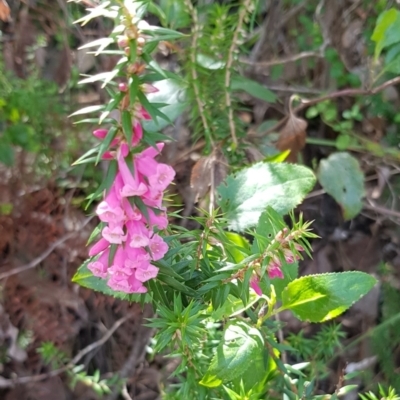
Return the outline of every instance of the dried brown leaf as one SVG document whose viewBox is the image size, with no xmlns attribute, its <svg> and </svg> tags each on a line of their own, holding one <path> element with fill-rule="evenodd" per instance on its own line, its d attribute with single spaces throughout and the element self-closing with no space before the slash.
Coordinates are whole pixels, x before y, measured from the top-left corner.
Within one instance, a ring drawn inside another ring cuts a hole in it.
<svg viewBox="0 0 400 400">
<path fill-rule="evenodd" d="M 190 184 L 191 182 L 191 187 L 195 195 L 195 202 L 204 197 L 208 191 L 210 186 L 214 188 L 218 186 L 223 181 L 227 175 L 227 165 L 225 157 L 220 149 L 217 149 L 208 156 L 201 157 L 192 168 Z"/>
<path fill-rule="evenodd" d="M 290 150 L 290 153 L 286 161 L 292 162 L 296 162 L 298 153 L 304 148 L 306 140 L 306 134 L 307 122 L 303 119 L 298 117 L 291 111 L 287 122 L 280 131 L 278 140 L 276 145 L 277 149 L 281 151 Z"/>
<path fill-rule="evenodd" d="M 0 19 L 6 22 L 8 22 L 10 19 L 10 10 L 9 5 L 8 5 L 6 0 L 0 0 Z"/>
<path fill-rule="evenodd" d="M 190 183 L 192 189 L 195 195 L 195 203 L 201 198 L 205 196 L 211 183 L 211 172 L 212 166 L 214 162 L 214 153 L 210 154 L 212 155 L 201 157 L 192 168 Z"/>
</svg>

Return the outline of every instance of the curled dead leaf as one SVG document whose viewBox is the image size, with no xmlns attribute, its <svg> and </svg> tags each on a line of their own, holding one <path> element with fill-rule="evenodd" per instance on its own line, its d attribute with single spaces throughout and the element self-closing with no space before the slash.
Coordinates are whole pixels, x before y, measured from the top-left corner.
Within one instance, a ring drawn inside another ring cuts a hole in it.
<svg viewBox="0 0 400 400">
<path fill-rule="evenodd" d="M 278 140 L 276 145 L 277 149 L 281 151 L 290 150 L 290 153 L 287 159 L 288 162 L 296 162 L 298 153 L 304 148 L 306 140 L 306 136 L 307 122 L 303 119 L 296 116 L 290 107 L 289 117 L 287 122 L 280 131 Z"/>
<path fill-rule="evenodd" d="M 6 0 L 0 0 L 0 19 L 6 22 L 8 22 L 10 19 L 10 9 L 8 4 Z"/>
<path fill-rule="evenodd" d="M 220 149 L 216 149 L 208 156 L 201 157 L 192 168 L 190 183 L 192 189 L 195 195 L 195 202 L 204 197 L 208 191 L 210 186 L 214 188 L 218 186 L 223 181 L 227 175 L 227 166 L 225 157 Z"/>
</svg>

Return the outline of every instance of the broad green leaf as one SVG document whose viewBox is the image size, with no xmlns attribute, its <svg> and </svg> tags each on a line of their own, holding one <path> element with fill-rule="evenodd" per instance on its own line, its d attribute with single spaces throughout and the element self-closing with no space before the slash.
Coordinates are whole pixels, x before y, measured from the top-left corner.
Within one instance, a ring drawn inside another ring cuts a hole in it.
<svg viewBox="0 0 400 400">
<path fill-rule="evenodd" d="M 200 383 L 207 387 L 217 387 L 224 383 L 230 382 L 238 378 L 251 368 L 253 369 L 255 364 L 258 364 L 259 360 L 264 358 L 264 342 L 262 336 L 258 330 L 252 327 L 243 321 L 235 321 L 228 325 L 218 346 L 216 352 L 206 373 Z"/>
<path fill-rule="evenodd" d="M 191 20 L 186 6 L 185 5 L 184 0 L 160 0 L 160 7 L 164 13 L 164 17 L 163 22 L 169 26 L 174 29 L 178 29 L 186 27 L 190 25 Z"/>
<path fill-rule="evenodd" d="M 318 172 L 318 178 L 320 183 L 327 193 L 333 197 L 342 207 L 344 218 L 347 220 L 354 218 L 362 209 L 362 199 L 365 194 L 364 183 L 364 175 L 356 158 L 346 152 L 338 152 L 331 155 L 326 159 L 320 161 Z"/>
<path fill-rule="evenodd" d="M 72 279 L 72 281 L 82 286 L 104 294 L 132 302 L 139 302 L 141 299 L 141 294 L 128 294 L 121 292 L 113 291 L 107 284 L 106 280 L 94 276 L 91 272 L 87 267 L 90 261 L 91 260 L 86 260 L 77 271 Z M 149 302 L 151 300 L 149 296 L 146 296 L 146 302 Z"/>
<path fill-rule="evenodd" d="M 246 92 L 252 96 L 260 99 L 270 103 L 275 103 L 277 98 L 275 94 L 271 91 L 262 85 L 257 82 L 247 78 L 238 75 L 233 77 L 231 84 L 231 90 L 242 90 Z"/>
<path fill-rule="evenodd" d="M 392 9 L 387 10 L 380 14 L 378 20 L 371 38 L 376 44 L 374 55 L 376 61 L 377 60 L 382 50 L 386 47 L 388 47 L 396 43 L 400 42 L 400 12 L 394 8 L 390 8 Z"/>
<path fill-rule="evenodd" d="M 265 209 L 270 206 L 282 216 L 298 205 L 309 191 L 313 188 L 315 181 L 314 173 L 309 169 L 302 166 L 291 164 L 265 163 L 261 162 L 242 170 L 235 174 L 228 176 L 226 183 L 222 183 L 218 188 L 219 197 L 219 204 L 227 219 L 229 228 L 238 231 L 242 231 L 256 225 L 260 216 Z"/>
<path fill-rule="evenodd" d="M 376 279 L 365 273 L 357 271 L 352 272 L 332 273 L 306 276 L 292 281 L 282 293 L 282 309 L 290 309 L 301 321 L 322 322 L 334 318 L 341 314 L 368 292 L 376 284 Z"/>
<path fill-rule="evenodd" d="M 150 103 L 163 103 L 168 105 L 161 108 L 159 111 L 168 116 L 169 120 L 173 121 L 181 115 L 187 106 L 185 91 L 185 88 L 177 81 L 169 79 L 166 79 L 161 81 L 157 82 L 156 87 L 160 90 L 156 93 L 150 93 L 147 97 Z M 158 117 L 154 120 L 143 122 L 143 128 L 149 132 L 157 132 L 169 125 L 169 122 L 161 118 Z"/>
<path fill-rule="evenodd" d="M 206 69 L 211 70 L 216 70 L 223 69 L 226 65 L 225 61 L 223 61 L 216 59 L 210 57 L 206 55 L 201 53 L 197 53 L 196 56 L 196 63 L 200 66 Z"/>
</svg>

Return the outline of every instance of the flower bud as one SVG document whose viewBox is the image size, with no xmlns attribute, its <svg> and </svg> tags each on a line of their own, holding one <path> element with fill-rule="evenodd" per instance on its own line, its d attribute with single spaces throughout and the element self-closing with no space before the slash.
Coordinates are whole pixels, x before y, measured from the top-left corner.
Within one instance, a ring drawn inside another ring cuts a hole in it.
<svg viewBox="0 0 400 400">
<path fill-rule="evenodd" d="M 138 35 L 138 33 L 136 29 L 131 27 L 132 28 L 128 28 L 125 32 L 128 37 L 128 38 L 133 39 L 137 39 Z"/>
<path fill-rule="evenodd" d="M 129 38 L 126 36 L 120 36 L 118 39 L 118 45 L 120 48 L 124 48 L 129 47 Z"/>
<path fill-rule="evenodd" d="M 93 134 L 96 138 L 100 139 L 104 139 L 107 136 L 108 132 L 108 130 L 106 129 L 98 129 L 94 131 L 93 130 Z"/>
<path fill-rule="evenodd" d="M 143 47 L 145 45 L 146 41 L 144 37 L 141 36 L 137 38 L 137 43 L 138 47 Z"/>
<path fill-rule="evenodd" d="M 125 47 L 124 50 L 125 55 L 128 56 L 130 55 L 130 47 Z"/>
<path fill-rule="evenodd" d="M 128 85 L 124 82 L 120 83 L 119 83 L 118 87 L 121 92 L 127 92 L 128 90 Z"/>
</svg>

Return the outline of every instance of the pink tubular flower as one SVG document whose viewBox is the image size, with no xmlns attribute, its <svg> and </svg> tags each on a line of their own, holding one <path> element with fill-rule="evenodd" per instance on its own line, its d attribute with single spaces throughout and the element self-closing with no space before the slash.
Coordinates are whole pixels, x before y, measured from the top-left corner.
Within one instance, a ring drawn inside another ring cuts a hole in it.
<svg viewBox="0 0 400 400">
<path fill-rule="evenodd" d="M 278 278 L 283 279 L 284 277 L 284 276 L 280 267 L 276 264 L 273 264 L 268 267 L 268 275 L 270 279 Z"/>
<path fill-rule="evenodd" d="M 168 252 L 168 245 L 159 235 L 155 233 L 154 229 L 166 229 L 168 220 L 165 209 L 162 205 L 163 192 L 171 182 L 175 175 L 175 171 L 168 165 L 159 163 L 154 158 L 161 153 L 164 143 L 157 143 L 155 147 L 149 147 L 138 154 L 132 154 L 131 166 L 127 161 L 126 157 L 131 153 L 131 147 L 139 145 L 144 133 L 139 119 L 150 119 L 149 113 L 140 105 L 136 105 L 133 123 L 132 141 L 130 147 L 121 133 L 112 142 L 109 149 L 103 155 L 103 159 L 116 159 L 118 168 L 114 181 L 97 207 L 96 213 L 105 226 L 102 230 L 100 240 L 91 247 L 89 255 L 95 258 L 88 263 L 88 268 L 94 276 L 107 280 L 107 285 L 113 290 L 128 293 L 146 293 L 147 289 L 142 283 L 156 277 L 160 269 L 151 263 L 160 259 Z M 109 132 L 105 129 L 98 129 L 93 134 L 100 139 L 104 139 Z M 116 246 L 115 256 L 110 260 L 111 246 Z M 150 84 L 148 89 L 153 90 Z"/>
<path fill-rule="evenodd" d="M 102 278 L 106 278 L 108 274 L 107 271 L 108 267 L 109 249 L 107 249 L 102 253 L 98 259 L 89 263 L 88 262 L 87 268 L 92 272 L 94 276 Z"/>
<path fill-rule="evenodd" d="M 147 192 L 148 188 L 144 183 L 139 181 L 138 173 L 136 168 L 133 176 L 130 170 L 121 151 L 120 151 L 117 158 L 118 163 L 119 171 L 121 175 L 124 185 L 120 193 L 122 197 L 141 196 Z"/>
<path fill-rule="evenodd" d="M 156 169 L 156 173 L 155 174 L 150 176 L 149 179 L 149 183 L 152 188 L 156 190 L 162 191 L 165 190 L 175 177 L 175 172 L 172 167 L 169 166 L 165 164 L 158 164 Z"/>
<path fill-rule="evenodd" d="M 133 146 L 137 146 L 141 140 L 143 136 L 143 130 L 141 125 L 138 121 L 134 121 L 133 126 L 133 130 L 132 141 L 131 145 Z"/>
<path fill-rule="evenodd" d="M 128 243 L 130 247 L 135 248 L 145 247 L 149 245 L 149 235 L 150 233 L 143 222 L 139 221 L 130 221 L 126 223 L 129 234 Z"/>
<path fill-rule="evenodd" d="M 93 245 L 89 251 L 89 256 L 91 257 L 96 255 L 108 248 L 110 244 L 110 242 L 103 238 L 101 238 L 97 243 Z"/>
<path fill-rule="evenodd" d="M 168 250 L 168 246 L 165 242 L 159 235 L 155 234 L 154 234 L 152 238 L 150 239 L 150 243 L 149 247 L 151 252 L 151 256 L 152 260 L 156 261 L 164 257 Z"/>
<path fill-rule="evenodd" d="M 253 275 L 251 279 L 250 280 L 250 287 L 255 291 L 258 296 L 260 296 L 262 295 L 262 291 L 259 285 L 259 279 L 257 275 Z"/>
<path fill-rule="evenodd" d="M 125 241 L 127 237 L 124 233 L 122 226 L 115 226 L 111 228 L 112 227 L 106 226 L 102 231 L 102 235 L 104 239 L 105 239 L 110 243 L 117 244 L 121 244 Z"/>
<path fill-rule="evenodd" d="M 164 210 L 159 210 L 161 211 L 156 214 L 153 210 L 154 209 L 149 208 L 148 210 L 149 218 L 149 225 L 152 227 L 156 226 L 159 229 L 166 229 L 166 228 L 168 224 L 168 219 L 166 214 Z"/>
<path fill-rule="evenodd" d="M 136 279 L 140 281 L 141 282 L 145 282 L 156 277 L 159 269 L 151 264 L 148 264 L 148 265 L 147 269 L 139 268 L 136 270 L 135 275 Z"/>
</svg>

